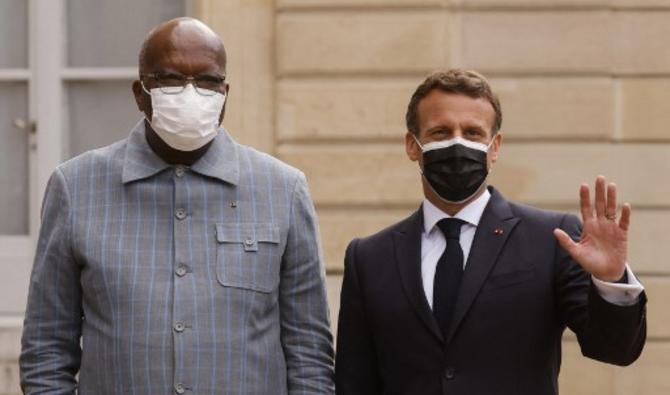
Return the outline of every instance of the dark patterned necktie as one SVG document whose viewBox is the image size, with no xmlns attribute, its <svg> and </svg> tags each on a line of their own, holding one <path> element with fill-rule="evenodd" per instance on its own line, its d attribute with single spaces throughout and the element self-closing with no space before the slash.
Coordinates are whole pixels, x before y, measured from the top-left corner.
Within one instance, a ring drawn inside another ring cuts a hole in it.
<svg viewBox="0 0 670 395">
<path fill-rule="evenodd" d="M 455 218 L 444 218 L 437 223 L 437 225 L 444 235 L 446 240 L 446 247 L 437 264 L 434 280 L 433 291 L 433 312 L 445 339 L 447 338 L 463 273 L 463 253 L 460 243 L 460 235 L 461 225 L 465 222 Z"/>
</svg>

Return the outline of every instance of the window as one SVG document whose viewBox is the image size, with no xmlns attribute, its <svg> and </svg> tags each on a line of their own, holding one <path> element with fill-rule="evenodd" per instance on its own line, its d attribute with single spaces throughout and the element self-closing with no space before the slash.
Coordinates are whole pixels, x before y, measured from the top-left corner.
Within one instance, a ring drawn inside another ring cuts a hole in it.
<svg viewBox="0 0 670 395">
<path fill-rule="evenodd" d="M 0 317 L 15 319 L 20 324 L 25 306 L 27 288 L 39 223 L 39 212 L 44 188 L 53 169 L 61 162 L 87 150 L 103 146 L 125 137 L 131 128 L 142 116 L 135 106 L 130 83 L 137 75 L 137 56 L 143 39 L 151 28 L 163 21 L 189 14 L 191 7 L 188 0 L 124 0 L 106 1 L 74 0 L 3 0 L 0 4 L 0 184 L 0 204 L 5 208 L 0 224 L 0 261 L 12 268 L 4 276 L 3 285 L 0 289 Z"/>
</svg>

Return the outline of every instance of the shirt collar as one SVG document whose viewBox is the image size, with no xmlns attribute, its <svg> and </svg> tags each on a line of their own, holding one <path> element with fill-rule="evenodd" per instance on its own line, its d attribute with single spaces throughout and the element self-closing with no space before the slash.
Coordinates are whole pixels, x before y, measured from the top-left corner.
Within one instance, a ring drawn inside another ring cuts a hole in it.
<svg viewBox="0 0 670 395">
<path fill-rule="evenodd" d="M 237 144 L 224 128 L 220 128 L 210 147 L 202 158 L 190 167 L 192 171 L 235 185 L 239 182 L 239 166 L 237 148 Z M 145 133 L 145 122 L 143 118 L 132 130 L 128 138 L 121 182 L 126 183 L 150 177 L 162 171 L 170 166 L 151 149 L 146 140 Z"/>
<path fill-rule="evenodd" d="M 487 188 L 481 195 L 462 209 L 452 217 L 438 208 L 427 199 L 424 199 L 423 203 L 424 229 L 425 233 L 430 233 L 437 223 L 444 218 L 458 218 L 476 227 L 477 226 L 490 199 L 491 195 Z"/>
<path fill-rule="evenodd" d="M 238 185 L 240 174 L 238 155 L 238 145 L 224 128 L 220 127 L 218 132 L 211 146 L 207 151 L 204 156 L 191 166 L 191 170 L 206 176 L 212 177 L 234 185 Z"/>
</svg>

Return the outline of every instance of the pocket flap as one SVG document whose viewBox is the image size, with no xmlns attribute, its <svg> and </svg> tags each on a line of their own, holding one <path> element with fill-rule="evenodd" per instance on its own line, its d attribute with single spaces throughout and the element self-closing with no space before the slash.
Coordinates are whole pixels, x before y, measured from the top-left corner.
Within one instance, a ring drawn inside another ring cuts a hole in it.
<svg viewBox="0 0 670 395">
<path fill-rule="evenodd" d="M 250 246 L 255 245 L 259 242 L 263 242 L 279 244 L 279 227 L 273 223 L 216 223 L 216 233 L 217 241 L 221 243 L 239 243 Z"/>
</svg>

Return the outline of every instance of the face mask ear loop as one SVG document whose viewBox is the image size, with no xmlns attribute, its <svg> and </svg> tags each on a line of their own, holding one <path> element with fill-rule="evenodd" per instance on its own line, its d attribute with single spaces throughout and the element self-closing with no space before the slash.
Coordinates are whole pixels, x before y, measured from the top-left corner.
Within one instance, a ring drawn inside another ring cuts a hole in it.
<svg viewBox="0 0 670 395">
<path fill-rule="evenodd" d="M 415 141 L 422 151 L 423 153 L 423 146 L 419 141 L 414 133 L 412 133 L 412 137 L 413 137 Z"/>
<path fill-rule="evenodd" d="M 146 94 L 151 95 L 151 92 L 148 90 L 147 89 L 144 84 L 143 81 L 140 80 L 141 86 L 143 90 Z"/>
<path fill-rule="evenodd" d="M 417 144 L 420 148 L 423 155 L 423 147 L 421 143 L 419 141 L 414 133 L 412 133 L 412 136 Z M 423 170 L 419 164 L 420 173 L 423 178 L 425 178 L 425 176 Z M 432 186 L 431 187 L 432 189 Z"/>
<path fill-rule="evenodd" d="M 498 134 L 496 133 L 493 137 L 491 141 L 488 145 L 486 151 L 488 157 L 488 152 L 490 148 L 493 144 L 495 140 L 495 136 Z M 488 178 L 488 177 L 492 171 L 493 166 L 492 165 L 488 166 L 487 164 L 487 170 L 488 174 L 487 175 L 487 180 Z"/>
</svg>

